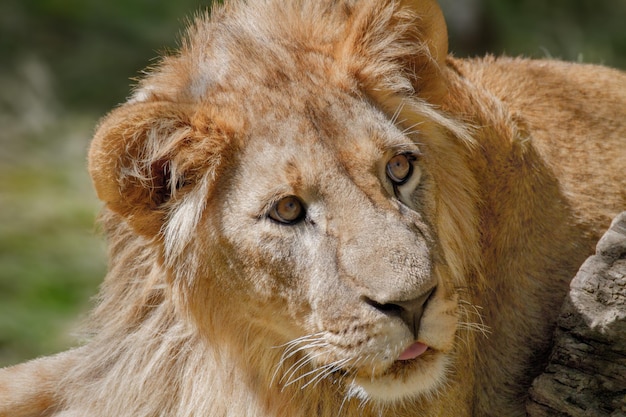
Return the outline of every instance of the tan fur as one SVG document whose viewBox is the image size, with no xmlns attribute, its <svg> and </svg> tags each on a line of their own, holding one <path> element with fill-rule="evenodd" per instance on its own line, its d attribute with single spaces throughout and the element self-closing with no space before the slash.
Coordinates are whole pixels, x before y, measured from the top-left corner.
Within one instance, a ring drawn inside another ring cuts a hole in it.
<svg viewBox="0 0 626 417">
<path fill-rule="evenodd" d="M 90 342 L 67 353 L 0 370 L 0 416 L 110 417 L 187 416 L 523 416 L 527 388 L 544 363 L 554 321 L 571 278 L 613 216 L 626 207 L 626 75 L 597 66 L 503 58 L 471 60 L 446 59 L 447 37 L 440 10 L 433 1 L 355 0 L 268 0 L 244 2 L 234 0 L 197 19 L 179 53 L 165 58 L 140 84 L 129 101 L 112 112 L 100 123 L 90 151 L 89 167 L 97 193 L 105 204 L 101 220 L 109 242 L 110 267 L 91 321 Z M 274 203 L 293 194 L 304 203 L 308 217 L 293 225 L 279 224 L 268 217 Z M 404 151 L 417 155 L 410 181 L 394 188 L 386 174 L 387 161 Z M 404 316 L 403 303 L 423 296 L 435 285 L 420 320 L 414 324 Z M 416 340 L 430 347 L 423 355 L 408 361 L 396 360 Z"/>
</svg>

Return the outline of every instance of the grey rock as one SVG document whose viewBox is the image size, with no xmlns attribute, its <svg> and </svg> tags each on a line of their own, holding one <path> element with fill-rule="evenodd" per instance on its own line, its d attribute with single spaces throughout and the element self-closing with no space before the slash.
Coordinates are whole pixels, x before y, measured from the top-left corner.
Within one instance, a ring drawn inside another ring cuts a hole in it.
<svg viewBox="0 0 626 417">
<path fill-rule="evenodd" d="M 545 371 L 533 382 L 527 407 L 529 417 L 611 417 L 626 416 L 626 211 L 614 219 L 610 228 L 597 244 L 595 255 L 587 259 L 571 283 L 569 294 L 563 306 L 556 330 L 553 350 Z"/>
</svg>

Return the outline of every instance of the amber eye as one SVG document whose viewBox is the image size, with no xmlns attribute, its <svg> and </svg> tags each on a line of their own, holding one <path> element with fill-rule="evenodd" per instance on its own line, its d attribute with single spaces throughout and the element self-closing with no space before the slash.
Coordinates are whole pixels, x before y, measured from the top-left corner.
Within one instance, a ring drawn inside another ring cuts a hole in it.
<svg viewBox="0 0 626 417">
<path fill-rule="evenodd" d="M 299 222 L 304 217 L 305 211 L 301 202 L 296 196 L 289 196 L 281 199 L 273 206 L 269 214 L 271 219 L 284 224 L 293 224 Z"/>
<path fill-rule="evenodd" d="M 411 176 L 413 172 L 413 165 L 412 161 L 416 159 L 412 154 L 399 154 L 390 159 L 387 164 L 386 168 L 386 172 L 389 179 L 396 185 L 401 185 L 407 182 Z"/>
</svg>

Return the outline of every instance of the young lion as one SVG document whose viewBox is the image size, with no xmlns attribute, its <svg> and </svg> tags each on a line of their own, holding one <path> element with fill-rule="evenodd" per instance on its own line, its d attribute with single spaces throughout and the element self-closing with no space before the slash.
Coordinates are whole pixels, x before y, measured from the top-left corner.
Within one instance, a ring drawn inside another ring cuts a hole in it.
<svg viewBox="0 0 626 417">
<path fill-rule="evenodd" d="M 0 416 L 112 417 L 197 416 L 522 416 L 528 385 L 543 366 L 556 314 L 572 277 L 614 215 L 626 206 L 626 74 L 597 66 L 516 59 L 457 60 L 447 56 L 447 35 L 441 12 L 433 0 L 232 0 L 196 21 L 179 53 L 166 58 L 142 81 L 129 101 L 111 112 L 99 125 L 89 155 L 89 167 L 97 193 L 105 205 L 101 219 L 110 247 L 110 268 L 92 317 L 90 342 L 78 348 L 0 371 Z"/>
</svg>

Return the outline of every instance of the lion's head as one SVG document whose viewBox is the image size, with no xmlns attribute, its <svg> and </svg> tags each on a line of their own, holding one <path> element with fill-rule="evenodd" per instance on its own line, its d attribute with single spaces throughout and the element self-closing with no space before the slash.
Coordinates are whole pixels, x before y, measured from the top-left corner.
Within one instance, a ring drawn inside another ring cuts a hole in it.
<svg viewBox="0 0 626 417">
<path fill-rule="evenodd" d="M 443 95 L 439 72 L 448 47 L 439 9 L 430 2 L 361 1 L 353 2 L 262 2 L 216 10 L 212 18 L 199 18 L 180 54 L 166 58 L 140 85 L 128 103 L 113 111 L 100 125 L 90 152 L 90 169 L 98 194 L 110 211 L 156 252 L 181 317 L 190 317 L 205 341 L 251 363 L 260 380 L 283 387 L 341 386 L 349 395 L 385 403 L 432 392 L 445 383 L 452 361 L 467 340 L 458 343 L 459 320 L 464 321 L 458 293 L 478 258 L 472 199 L 474 184 L 460 162 L 470 144 L 464 129 L 429 105 Z"/>
</svg>

